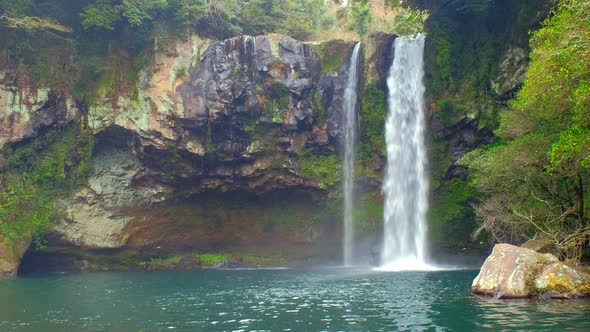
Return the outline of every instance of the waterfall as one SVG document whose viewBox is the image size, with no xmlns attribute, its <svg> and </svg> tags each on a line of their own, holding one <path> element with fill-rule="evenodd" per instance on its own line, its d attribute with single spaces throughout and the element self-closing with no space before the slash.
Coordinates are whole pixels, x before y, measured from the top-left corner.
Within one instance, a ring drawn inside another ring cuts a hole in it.
<svg viewBox="0 0 590 332">
<path fill-rule="evenodd" d="M 388 100 L 389 112 L 385 128 L 387 151 L 387 167 L 383 187 L 385 203 L 384 210 L 384 238 L 382 256 L 382 270 L 423 270 L 433 268 L 426 263 L 427 248 L 426 241 L 426 222 L 428 182 L 426 172 L 426 155 L 424 142 L 425 120 L 423 95 L 425 90 L 423 83 L 423 58 L 425 39 L 423 34 L 414 38 L 404 37 L 397 38 L 394 43 L 394 58 L 387 81 L 389 92 Z"/>
<path fill-rule="evenodd" d="M 357 136 L 357 102 L 358 98 L 357 91 L 358 83 L 360 42 L 356 44 L 353 51 L 349 67 L 347 84 L 344 91 L 343 110 L 344 149 L 343 178 L 344 212 L 343 214 L 344 224 L 343 254 L 344 258 L 344 266 L 351 266 L 354 262 L 354 222 L 353 218 L 354 204 L 354 173 L 355 151 Z"/>
</svg>

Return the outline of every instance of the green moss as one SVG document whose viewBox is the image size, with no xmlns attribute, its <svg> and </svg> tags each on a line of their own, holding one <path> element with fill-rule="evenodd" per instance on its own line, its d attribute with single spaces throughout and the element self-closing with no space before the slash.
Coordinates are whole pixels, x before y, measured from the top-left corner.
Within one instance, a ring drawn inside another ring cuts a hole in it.
<svg viewBox="0 0 590 332">
<path fill-rule="evenodd" d="M 68 191 L 84 182 L 89 168 L 94 142 L 93 137 L 82 116 L 77 123 L 69 126 L 63 130 L 49 130 L 30 142 L 18 144 L 9 147 L 4 151 L 5 165 L 4 171 L 0 175 L 0 181 L 3 185 L 0 191 L 0 227 L 3 235 L 10 240 L 27 238 L 34 233 L 39 234 L 55 216 L 53 200 L 56 196 Z"/>
<path fill-rule="evenodd" d="M 279 83 L 275 83 L 270 87 L 268 97 L 266 102 L 266 106 L 267 111 L 272 118 L 272 121 L 276 123 L 282 123 L 282 119 L 284 114 L 289 111 L 290 103 L 290 92 L 288 88 L 284 85 Z"/>
<path fill-rule="evenodd" d="M 175 79 L 181 79 L 187 76 L 188 70 L 186 66 L 182 66 L 184 67 L 177 68 L 175 69 L 174 74 Z"/>
<path fill-rule="evenodd" d="M 452 100 L 443 98 L 444 99 L 439 99 L 436 103 L 438 114 L 440 118 L 444 125 L 448 126 L 452 125 L 455 121 L 455 108 Z"/>
<path fill-rule="evenodd" d="M 131 66 L 127 69 L 125 79 L 130 82 L 133 84 L 137 81 L 140 70 L 146 67 L 147 61 L 145 56 L 143 52 L 133 57 L 132 61 Z"/>
<path fill-rule="evenodd" d="M 372 82 L 368 84 L 363 96 L 360 123 L 361 130 L 360 145 L 360 157 L 362 161 L 368 161 L 373 159 L 380 155 L 385 155 L 386 150 L 385 141 L 385 135 L 384 130 L 387 112 L 385 92 L 377 88 L 376 83 Z"/>
<path fill-rule="evenodd" d="M 172 181 L 176 178 L 176 174 L 181 171 L 182 167 L 182 157 L 178 148 L 177 144 L 174 142 L 166 142 L 166 149 L 161 159 L 159 160 L 160 166 L 163 170 L 164 176 L 167 181 Z"/>
<path fill-rule="evenodd" d="M 384 208 L 382 197 L 373 193 L 364 193 L 356 203 L 356 207 L 353 212 L 355 224 L 355 232 L 357 236 L 362 236 L 365 234 L 377 234 L 382 227 Z"/>
<path fill-rule="evenodd" d="M 226 253 L 204 253 L 200 254 L 196 254 L 196 258 L 197 257 L 199 262 L 204 266 L 214 266 L 214 265 L 228 261 L 229 257 L 230 256 Z"/>
<path fill-rule="evenodd" d="M 472 210 L 469 203 L 474 194 L 474 190 L 469 183 L 458 178 L 456 178 L 446 183 L 433 193 L 433 202 L 429 211 L 430 229 L 429 233 L 431 237 L 431 242 L 439 244 L 447 244 L 451 241 L 457 244 L 465 244 L 471 241 L 471 234 L 476 226 Z"/>
<path fill-rule="evenodd" d="M 318 54 L 320 58 L 321 68 L 321 74 L 326 75 L 332 71 L 337 71 L 347 59 L 347 52 L 342 49 L 346 45 L 344 41 L 340 40 L 334 40 L 323 43 L 312 45 L 312 49 Z"/>
<path fill-rule="evenodd" d="M 44 35 L 34 36 L 36 37 L 23 38 L 19 38 L 16 42 L 14 46 L 8 49 L 9 55 L 14 58 L 19 59 L 19 70 L 25 70 L 30 78 L 30 84 L 36 87 L 48 88 L 68 85 L 74 78 L 68 71 L 64 70 L 62 61 L 55 61 L 62 58 L 66 54 L 70 45 L 64 43 L 63 45 L 55 40 Z"/>
<path fill-rule="evenodd" d="M 441 137 L 429 136 L 427 139 L 428 158 L 430 174 L 430 182 L 432 188 L 437 188 L 440 186 L 444 176 L 451 163 L 451 157 L 449 153 L 449 142 L 445 139 Z"/>
<path fill-rule="evenodd" d="M 249 122 L 244 124 L 244 127 L 243 127 L 246 133 L 252 138 L 257 136 L 262 132 L 261 127 L 257 121 L 255 120 L 253 120 Z"/>
<path fill-rule="evenodd" d="M 325 125 L 326 123 L 326 110 L 320 91 L 317 89 L 313 91 L 312 97 L 312 101 L 315 112 L 315 124 L 320 127 Z"/>
<path fill-rule="evenodd" d="M 333 154 L 317 154 L 311 149 L 305 149 L 301 154 L 298 163 L 299 168 L 302 176 L 319 181 L 325 185 L 330 186 L 340 180 L 341 172 L 341 162 L 337 156 Z"/>
<path fill-rule="evenodd" d="M 249 117 L 243 120 L 243 127 L 245 132 L 249 135 L 251 139 L 258 139 L 262 140 L 266 144 L 272 144 L 275 139 L 274 135 L 275 131 L 275 126 L 263 123 L 253 118 Z"/>
<path fill-rule="evenodd" d="M 166 257 L 160 258 L 162 257 L 154 258 L 150 259 L 149 265 L 151 266 L 153 265 L 163 267 L 173 267 L 179 265 L 182 259 L 183 258 L 179 255 L 175 255 L 175 256 Z"/>
<path fill-rule="evenodd" d="M 275 266 L 286 263 L 286 258 L 279 253 L 245 253 L 240 257 L 243 262 L 250 265 L 259 266 Z"/>
<path fill-rule="evenodd" d="M 114 68 L 109 68 L 103 72 L 100 76 L 96 84 L 96 88 L 98 96 L 106 96 L 110 95 L 113 90 L 115 84 L 116 78 L 116 72 Z"/>
</svg>

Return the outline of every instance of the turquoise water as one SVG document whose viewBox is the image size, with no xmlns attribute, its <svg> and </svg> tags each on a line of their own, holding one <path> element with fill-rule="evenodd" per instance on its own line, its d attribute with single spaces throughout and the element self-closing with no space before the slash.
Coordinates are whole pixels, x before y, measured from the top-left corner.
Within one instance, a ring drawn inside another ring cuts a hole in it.
<svg viewBox="0 0 590 332">
<path fill-rule="evenodd" d="M 253 270 L 169 272 L 122 272 L 32 276 L 0 281 L 0 331 L 264 331 L 475 331 L 479 330 L 590 331 L 590 300 L 552 301 L 504 301 L 470 296 L 469 287 L 478 271 L 420 272 L 385 273 L 366 270 L 334 269 L 316 269 L 312 270 Z"/>
</svg>

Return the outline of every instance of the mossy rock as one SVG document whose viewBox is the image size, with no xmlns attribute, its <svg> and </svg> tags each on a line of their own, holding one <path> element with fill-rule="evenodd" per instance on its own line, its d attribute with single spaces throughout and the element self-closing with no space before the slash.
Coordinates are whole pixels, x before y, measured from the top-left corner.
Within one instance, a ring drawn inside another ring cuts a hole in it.
<svg viewBox="0 0 590 332">
<path fill-rule="evenodd" d="M 499 298 L 528 298 L 533 297 L 556 298 L 573 298 L 590 296 L 590 275 L 572 268 L 559 261 L 556 257 L 550 254 L 541 254 L 532 250 L 507 244 L 499 244 L 494 247 L 493 252 L 486 260 L 472 286 L 472 292 L 476 294 L 489 295 Z"/>
<path fill-rule="evenodd" d="M 326 75 L 331 72 L 337 71 L 349 58 L 355 43 L 341 40 L 331 40 L 326 42 L 318 44 L 312 44 L 311 47 L 320 57 L 321 69 L 321 74 Z"/>
</svg>

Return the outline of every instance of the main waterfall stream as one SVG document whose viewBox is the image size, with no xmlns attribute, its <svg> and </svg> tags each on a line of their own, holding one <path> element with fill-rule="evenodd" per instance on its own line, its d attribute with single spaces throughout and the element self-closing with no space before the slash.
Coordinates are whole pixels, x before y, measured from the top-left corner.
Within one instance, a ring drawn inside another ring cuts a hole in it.
<svg viewBox="0 0 590 332">
<path fill-rule="evenodd" d="M 414 38 L 402 37 L 397 38 L 394 43 L 394 60 L 390 70 L 387 82 L 389 93 L 388 99 L 389 113 L 385 128 L 387 151 L 387 168 L 383 188 L 385 202 L 384 211 L 384 237 L 381 269 L 393 271 L 408 270 L 428 270 L 433 268 L 426 263 L 427 248 L 426 243 L 426 221 L 428 182 L 426 174 L 426 155 L 424 141 L 424 129 L 425 125 L 424 112 L 423 58 L 425 39 L 423 34 Z"/>
<path fill-rule="evenodd" d="M 343 247 L 344 265 L 349 266 L 354 264 L 354 222 L 353 218 L 354 202 L 354 168 L 356 144 L 357 132 L 357 112 L 358 88 L 358 67 L 361 42 L 358 42 L 355 47 L 352 54 L 348 75 L 348 79 L 344 94 L 343 109 L 344 149 L 343 182 L 344 208 L 343 214 L 344 224 L 344 236 Z"/>
</svg>

